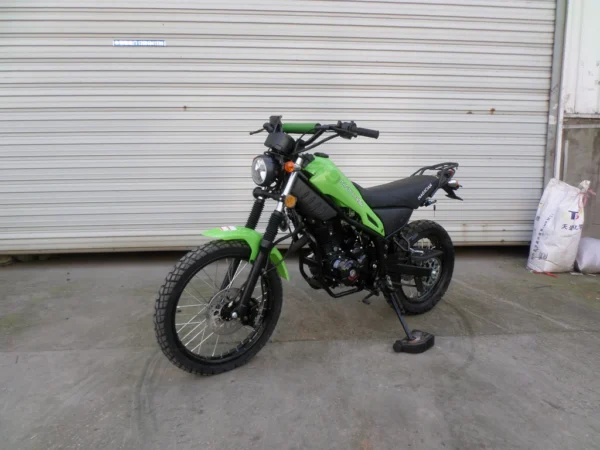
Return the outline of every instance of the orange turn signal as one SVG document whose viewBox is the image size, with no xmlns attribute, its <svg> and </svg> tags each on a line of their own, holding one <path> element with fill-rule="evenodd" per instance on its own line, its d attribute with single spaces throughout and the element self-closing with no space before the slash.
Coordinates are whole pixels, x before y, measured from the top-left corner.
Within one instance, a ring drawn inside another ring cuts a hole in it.
<svg viewBox="0 0 600 450">
<path fill-rule="evenodd" d="M 285 206 L 290 209 L 295 207 L 297 202 L 297 198 L 295 196 L 291 195 L 287 195 L 285 199 Z"/>
<path fill-rule="evenodd" d="M 296 167 L 295 163 L 292 161 L 287 161 L 284 165 L 284 170 L 287 172 L 291 173 L 295 171 Z"/>
</svg>

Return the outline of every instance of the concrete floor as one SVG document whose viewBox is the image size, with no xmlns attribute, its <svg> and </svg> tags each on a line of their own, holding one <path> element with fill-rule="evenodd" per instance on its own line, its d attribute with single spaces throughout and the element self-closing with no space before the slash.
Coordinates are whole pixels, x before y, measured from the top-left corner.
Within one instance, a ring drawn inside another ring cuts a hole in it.
<svg viewBox="0 0 600 450">
<path fill-rule="evenodd" d="M 600 449 L 600 277 L 561 275 L 557 278 L 527 273 L 524 249 L 461 250 L 458 254 L 455 278 L 446 297 L 430 314 L 409 318 L 410 325 L 437 334 L 436 347 L 423 355 L 394 354 L 392 342 L 401 335 L 398 321 L 382 298 L 366 306 L 359 295 L 335 300 L 306 286 L 292 263 L 292 282 L 284 282 L 285 296 L 284 310 L 273 339 L 246 367 L 210 379 L 193 376 L 172 367 L 155 345 L 151 318 L 155 294 L 178 254 L 161 254 L 69 256 L 0 268 L 0 448 L 5 449 L 348 449 L 367 450 L 390 449 Z"/>
</svg>

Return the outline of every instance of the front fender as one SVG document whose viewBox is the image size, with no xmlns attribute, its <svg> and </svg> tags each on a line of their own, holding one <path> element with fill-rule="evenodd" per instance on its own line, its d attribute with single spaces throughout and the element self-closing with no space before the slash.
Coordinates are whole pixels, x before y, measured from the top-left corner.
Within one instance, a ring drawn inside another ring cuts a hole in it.
<svg viewBox="0 0 600 450">
<path fill-rule="evenodd" d="M 262 236 L 257 231 L 249 229 L 250 228 L 229 226 L 230 227 L 224 227 L 216 228 L 202 232 L 202 235 L 222 240 L 242 240 L 246 242 L 251 249 L 250 262 L 254 261 L 258 253 Z M 278 249 L 274 247 L 271 251 L 270 255 L 270 259 L 272 263 L 276 268 L 280 277 L 289 280 L 289 274 L 282 255 Z"/>
</svg>

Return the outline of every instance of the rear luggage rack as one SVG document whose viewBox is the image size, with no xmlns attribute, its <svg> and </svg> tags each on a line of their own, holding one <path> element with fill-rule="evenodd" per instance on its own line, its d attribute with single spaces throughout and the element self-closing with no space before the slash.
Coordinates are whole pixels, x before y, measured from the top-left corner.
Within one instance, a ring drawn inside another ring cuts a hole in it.
<svg viewBox="0 0 600 450">
<path fill-rule="evenodd" d="M 439 176 L 449 170 L 455 170 L 460 164 L 453 162 L 444 162 L 446 163 L 441 163 L 430 166 L 426 166 L 419 169 L 410 176 L 416 176 L 423 175 L 427 171 L 438 171 Z"/>
</svg>

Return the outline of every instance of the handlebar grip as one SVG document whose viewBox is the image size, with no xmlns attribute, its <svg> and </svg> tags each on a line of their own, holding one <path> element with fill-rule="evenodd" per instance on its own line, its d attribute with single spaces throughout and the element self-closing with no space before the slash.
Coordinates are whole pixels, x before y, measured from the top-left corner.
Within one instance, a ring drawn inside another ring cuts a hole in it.
<svg viewBox="0 0 600 450">
<path fill-rule="evenodd" d="M 379 135 L 379 131 L 378 130 L 374 130 L 363 128 L 361 128 L 357 127 L 354 131 L 357 135 L 375 139 L 378 139 Z"/>
<path fill-rule="evenodd" d="M 284 133 L 299 134 L 312 134 L 315 132 L 315 128 L 321 124 L 315 123 L 284 123 L 282 126 L 282 130 Z"/>
</svg>

